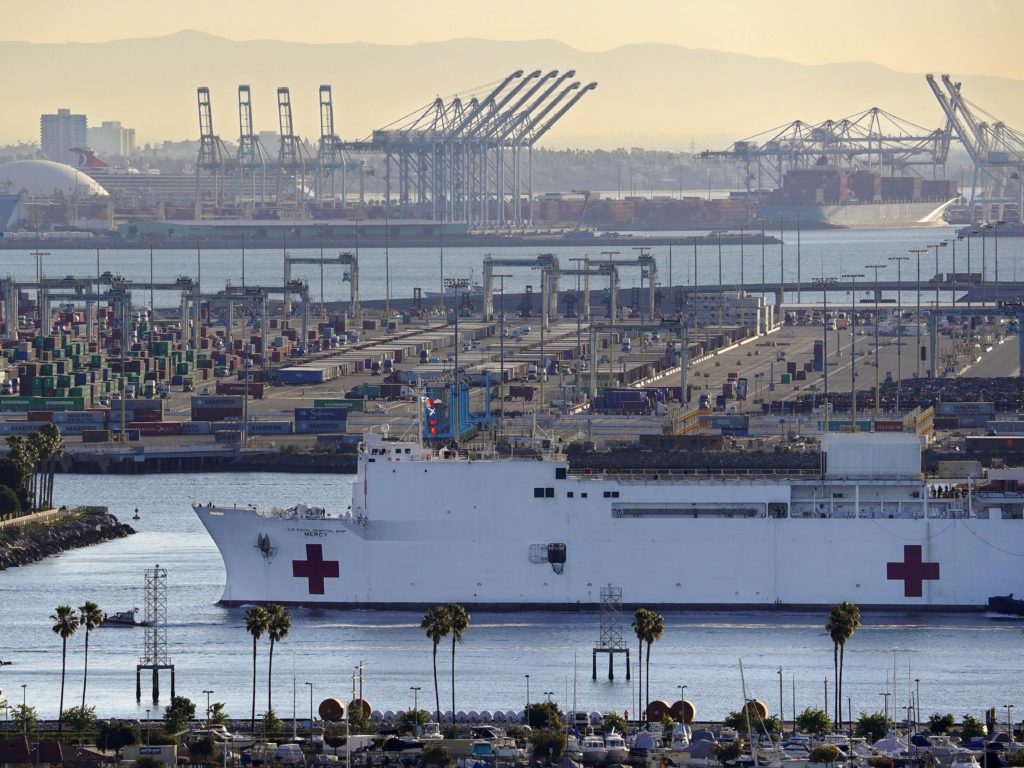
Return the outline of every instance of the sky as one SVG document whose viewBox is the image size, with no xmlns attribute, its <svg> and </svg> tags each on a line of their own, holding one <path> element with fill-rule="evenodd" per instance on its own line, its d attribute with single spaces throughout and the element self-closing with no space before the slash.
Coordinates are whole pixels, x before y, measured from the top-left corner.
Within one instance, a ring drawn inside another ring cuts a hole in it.
<svg viewBox="0 0 1024 768">
<path fill-rule="evenodd" d="M 5 2 L 0 8 L 0 39 L 35 43 L 94 42 L 169 34 L 189 27 L 235 40 L 272 39 L 311 43 L 369 42 L 401 45 L 468 37 L 508 40 L 555 39 L 585 51 L 601 51 L 627 44 L 656 42 L 778 58 L 803 64 L 868 61 L 906 72 L 955 71 L 1020 79 L 1024 74 L 1024 56 L 1021 52 L 1020 31 L 1024 26 L 1024 2 L 1017 0 L 863 0 L 854 3 L 831 0 L 525 0 L 497 3 L 478 0 L 291 0 L 121 0 L 46 0 L 40 3 Z"/>
</svg>

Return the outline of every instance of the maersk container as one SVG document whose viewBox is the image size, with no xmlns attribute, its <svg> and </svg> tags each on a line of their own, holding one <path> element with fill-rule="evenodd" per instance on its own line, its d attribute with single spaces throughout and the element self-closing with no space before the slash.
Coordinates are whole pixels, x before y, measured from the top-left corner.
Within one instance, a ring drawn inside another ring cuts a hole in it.
<svg viewBox="0 0 1024 768">
<path fill-rule="evenodd" d="M 291 434 L 293 429 L 292 421 L 250 421 L 246 427 L 250 435 L 266 435 Z"/>
<path fill-rule="evenodd" d="M 340 421 L 295 421 L 295 433 L 300 434 L 342 433 L 346 431 L 347 423 L 344 419 Z"/>
<path fill-rule="evenodd" d="M 316 407 L 312 408 L 294 408 L 294 421 L 344 421 L 347 417 L 347 409 L 335 407 Z"/>
<path fill-rule="evenodd" d="M 188 421 L 182 423 L 182 434 L 187 435 L 209 435 L 211 432 L 211 423 L 207 421 Z"/>
<path fill-rule="evenodd" d="M 284 385 L 298 385 L 323 383 L 325 380 L 325 371 L 322 369 L 300 367 L 281 368 L 275 373 L 278 383 Z"/>
</svg>

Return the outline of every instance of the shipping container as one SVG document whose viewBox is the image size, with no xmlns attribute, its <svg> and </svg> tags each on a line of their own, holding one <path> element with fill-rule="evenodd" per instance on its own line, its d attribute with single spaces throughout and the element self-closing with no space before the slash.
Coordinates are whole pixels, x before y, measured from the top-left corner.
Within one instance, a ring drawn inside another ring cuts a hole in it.
<svg viewBox="0 0 1024 768">
<path fill-rule="evenodd" d="M 293 367 L 291 368 L 282 368 L 277 371 L 275 375 L 278 383 L 282 385 L 299 385 L 323 383 L 329 379 L 324 369 L 305 367 Z"/>
<path fill-rule="evenodd" d="M 247 387 L 245 381 L 235 382 L 222 382 L 217 382 L 216 391 L 218 395 L 245 395 Z M 264 395 L 264 389 L 265 385 L 261 382 L 248 382 L 248 393 L 251 398 L 262 399 Z"/>
<path fill-rule="evenodd" d="M 347 423 L 344 419 L 340 421 L 295 421 L 295 433 L 300 434 L 339 433 L 346 432 Z"/>
<path fill-rule="evenodd" d="M 294 421 L 344 421 L 347 417 L 348 409 L 338 408 L 294 408 Z"/>
<path fill-rule="evenodd" d="M 82 443 L 92 443 L 109 442 L 111 435 L 110 431 L 105 429 L 100 430 L 84 430 L 82 433 Z"/>
<path fill-rule="evenodd" d="M 293 424 L 289 421 L 250 421 L 246 427 L 249 435 L 268 435 L 291 434 L 293 430 Z"/>
<path fill-rule="evenodd" d="M 193 396 L 191 399 L 191 406 L 193 410 L 200 408 L 243 408 L 244 396 L 238 395 L 233 396 Z"/>
<path fill-rule="evenodd" d="M 129 429 L 138 430 L 141 435 L 146 436 L 175 436 L 183 434 L 182 422 L 161 422 L 134 422 L 129 425 Z"/>
<path fill-rule="evenodd" d="M 231 431 L 220 431 L 215 434 L 215 443 L 240 444 L 242 435 L 241 431 L 237 430 Z"/>
<path fill-rule="evenodd" d="M 209 421 L 187 421 L 182 423 L 182 434 L 187 435 L 209 435 L 211 432 L 211 425 Z"/>
<path fill-rule="evenodd" d="M 344 398 L 330 398 L 326 399 L 314 399 L 314 407 L 319 408 L 339 408 L 351 411 L 363 411 L 365 403 L 364 399 Z"/>
</svg>

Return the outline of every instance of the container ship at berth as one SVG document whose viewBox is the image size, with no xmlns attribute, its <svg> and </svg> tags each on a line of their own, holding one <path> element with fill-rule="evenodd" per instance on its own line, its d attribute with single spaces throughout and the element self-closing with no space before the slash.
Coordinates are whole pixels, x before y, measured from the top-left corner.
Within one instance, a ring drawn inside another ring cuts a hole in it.
<svg viewBox="0 0 1024 768">
<path fill-rule="evenodd" d="M 793 228 L 799 215 L 801 225 L 810 228 L 888 228 L 945 224 L 943 215 L 948 207 L 959 199 L 957 184 L 949 180 L 931 180 L 908 176 L 883 176 L 867 170 L 848 170 L 825 163 L 811 168 L 791 170 L 784 175 L 782 187 L 765 194 L 758 205 L 758 217 L 771 221 L 783 216 L 789 219 L 786 228 Z"/>
<path fill-rule="evenodd" d="M 823 438 L 820 470 L 809 474 L 698 477 L 668 470 L 618 473 L 574 471 L 563 457 L 486 458 L 368 433 L 361 442 L 351 508 L 340 514 L 303 506 L 271 510 L 195 503 L 194 510 L 222 553 L 227 575 L 221 603 L 228 605 L 275 602 L 299 606 L 411 609 L 452 601 L 480 609 L 573 609 L 598 606 L 602 587 L 621 586 L 625 604 L 670 608 L 816 608 L 847 599 L 867 609 L 984 609 L 989 597 L 1024 591 L 1024 496 L 1013 479 L 967 486 L 937 495 L 921 474 L 920 444 L 915 436 L 898 434 L 828 435 Z"/>
</svg>

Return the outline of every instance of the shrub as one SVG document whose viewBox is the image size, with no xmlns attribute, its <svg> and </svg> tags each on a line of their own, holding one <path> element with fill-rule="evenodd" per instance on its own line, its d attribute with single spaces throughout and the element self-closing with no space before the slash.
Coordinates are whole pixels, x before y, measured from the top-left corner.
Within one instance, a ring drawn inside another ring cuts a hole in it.
<svg viewBox="0 0 1024 768">
<path fill-rule="evenodd" d="M 811 708 L 807 708 L 797 716 L 796 721 L 797 728 L 801 731 L 814 734 L 831 732 L 832 728 L 832 722 L 827 712 L 821 709 Z"/>
<path fill-rule="evenodd" d="M 830 744 L 815 746 L 811 751 L 808 758 L 808 762 L 812 763 L 833 764 L 837 761 L 842 753 L 837 746 Z"/>
<path fill-rule="evenodd" d="M 944 734 L 950 731 L 956 722 L 953 714 L 949 713 L 942 715 L 938 713 L 934 713 L 929 717 L 928 724 L 929 731 L 933 734 L 937 735 Z"/>
<path fill-rule="evenodd" d="M 883 713 L 877 713 L 869 714 L 862 711 L 855 725 L 855 732 L 857 736 L 861 736 L 873 742 L 884 738 L 888 731 L 894 727 L 893 720 Z"/>
<path fill-rule="evenodd" d="M 985 729 L 983 724 L 976 718 L 969 714 L 964 714 L 960 731 L 962 738 L 966 740 L 985 735 Z"/>
<path fill-rule="evenodd" d="M 98 724 L 96 744 L 102 749 L 109 749 L 118 752 L 124 747 L 138 743 L 138 732 L 123 721 L 103 721 Z"/>
<path fill-rule="evenodd" d="M 564 741 L 562 733 L 560 729 L 546 729 L 537 731 L 532 735 L 530 741 L 533 746 L 535 758 L 539 760 L 545 757 L 549 762 L 554 762 L 560 759 Z"/>
</svg>

